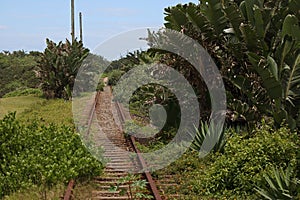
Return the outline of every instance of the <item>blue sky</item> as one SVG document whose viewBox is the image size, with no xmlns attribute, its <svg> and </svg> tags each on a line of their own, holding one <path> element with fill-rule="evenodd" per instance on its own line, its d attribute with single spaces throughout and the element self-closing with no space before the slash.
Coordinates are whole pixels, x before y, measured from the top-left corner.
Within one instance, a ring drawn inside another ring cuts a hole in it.
<svg viewBox="0 0 300 200">
<path fill-rule="evenodd" d="M 1 0 L 0 5 L 0 51 L 7 50 L 11 51 L 18 50 L 22 50 L 29 51 L 34 50 L 43 51 L 45 47 L 45 39 L 48 38 L 57 42 L 70 38 L 70 0 Z M 84 42 L 85 46 L 91 49 L 95 48 L 98 44 L 122 32 L 138 28 L 153 27 L 162 27 L 164 22 L 164 8 L 181 3 L 193 2 L 197 4 L 198 0 L 126 0 L 75 0 L 76 24 L 77 37 L 79 37 L 78 13 L 83 12 L 83 20 Z"/>
</svg>

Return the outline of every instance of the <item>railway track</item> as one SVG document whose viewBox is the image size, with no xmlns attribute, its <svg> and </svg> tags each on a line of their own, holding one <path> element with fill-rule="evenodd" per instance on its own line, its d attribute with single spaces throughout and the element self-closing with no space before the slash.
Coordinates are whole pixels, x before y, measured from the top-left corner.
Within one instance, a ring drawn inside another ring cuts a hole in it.
<svg viewBox="0 0 300 200">
<path fill-rule="evenodd" d="M 180 199 L 180 196 L 176 192 L 177 184 L 173 176 L 168 175 L 154 179 L 149 172 L 135 175 L 134 176 L 134 181 L 145 180 L 147 183 L 147 190 L 143 191 L 135 190 L 133 187 L 133 180 L 128 180 L 128 177 L 133 176 L 132 173 L 140 170 L 138 169 L 146 168 L 147 164 L 142 158 L 138 149 L 135 145 L 135 138 L 133 137 L 125 138 L 122 129 L 122 127 L 127 117 L 123 111 L 122 104 L 112 102 L 112 93 L 110 87 L 105 87 L 103 92 L 97 94 L 91 110 L 89 114 L 88 126 L 89 128 L 93 117 L 97 117 L 101 130 L 97 137 L 97 143 L 103 147 L 104 151 L 104 157 L 108 159 L 103 175 L 94 179 L 97 190 L 93 191 L 91 195 L 91 199 L 114 200 L 138 199 L 135 193 L 145 193 L 145 195 L 151 195 L 155 200 Z M 71 192 L 75 182 L 71 180 L 65 193 L 64 200 L 76 199 L 76 197 L 72 197 Z M 131 156 L 130 152 L 138 153 L 136 157 Z M 110 189 L 117 186 L 118 190 L 113 191 Z M 117 115 L 119 120 L 114 120 Z M 167 190 L 169 194 L 165 194 Z M 146 198 L 138 198 L 142 200 Z"/>
</svg>

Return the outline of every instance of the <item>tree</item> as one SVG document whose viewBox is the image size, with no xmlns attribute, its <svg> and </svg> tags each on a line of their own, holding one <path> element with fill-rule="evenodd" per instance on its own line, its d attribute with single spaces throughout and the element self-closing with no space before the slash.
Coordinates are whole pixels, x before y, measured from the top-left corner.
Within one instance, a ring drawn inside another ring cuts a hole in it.
<svg viewBox="0 0 300 200">
<path fill-rule="evenodd" d="M 255 122 L 259 117 L 266 116 L 273 117 L 277 125 L 281 125 L 284 121 L 288 123 L 291 128 L 300 127 L 300 33 L 299 22 L 300 16 L 299 12 L 300 8 L 300 3 L 296 0 L 247 0 L 241 1 L 203 0 L 197 5 L 193 4 L 179 5 L 166 9 L 165 26 L 170 29 L 180 31 L 197 40 L 201 45 L 205 47 L 217 64 L 223 76 L 228 97 L 229 118 L 232 122 L 238 119 L 243 119 L 248 122 Z"/>
<path fill-rule="evenodd" d="M 9 51 L 5 51 L 2 53 L 0 53 L 0 86 L 1 84 L 0 93 L 0 97 L 6 94 L 15 90 L 20 90 L 28 88 L 37 88 L 39 85 L 39 80 L 36 76 L 37 67 L 36 67 L 39 56 L 29 53 L 29 54 L 22 51 L 15 51 L 11 54 Z"/>
<path fill-rule="evenodd" d="M 47 47 L 41 57 L 41 59 L 38 64 L 39 70 L 39 75 L 42 82 L 42 88 L 44 95 L 48 98 L 59 98 L 70 99 L 72 95 L 71 92 L 73 88 L 74 82 L 79 69 L 83 61 L 89 54 L 89 50 L 83 47 L 82 41 L 76 41 L 76 40 L 72 43 L 67 40 L 65 43 L 61 42 L 57 44 L 52 41 L 48 39 L 46 41 Z"/>
</svg>

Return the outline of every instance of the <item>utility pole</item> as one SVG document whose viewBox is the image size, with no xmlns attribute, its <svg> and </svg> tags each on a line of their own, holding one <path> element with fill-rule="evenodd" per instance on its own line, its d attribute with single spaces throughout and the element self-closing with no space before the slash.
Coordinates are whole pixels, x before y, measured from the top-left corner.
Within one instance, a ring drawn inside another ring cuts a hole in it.
<svg viewBox="0 0 300 200">
<path fill-rule="evenodd" d="M 83 33 L 82 20 L 82 14 L 80 11 L 79 13 L 80 27 L 80 41 L 83 42 Z"/>
<path fill-rule="evenodd" d="M 74 0 L 71 0 L 71 29 L 72 43 L 75 41 L 75 25 L 74 10 Z"/>
</svg>

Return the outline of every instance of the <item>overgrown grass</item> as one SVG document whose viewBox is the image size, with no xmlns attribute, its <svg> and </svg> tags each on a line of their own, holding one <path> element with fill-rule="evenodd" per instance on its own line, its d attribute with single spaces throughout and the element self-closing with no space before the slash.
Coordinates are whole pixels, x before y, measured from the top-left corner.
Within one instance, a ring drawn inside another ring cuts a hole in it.
<svg viewBox="0 0 300 200">
<path fill-rule="evenodd" d="M 71 101 L 67 101 L 60 99 L 56 99 L 52 100 L 46 100 L 36 103 L 35 104 L 30 106 L 21 113 L 20 113 L 18 117 L 20 121 L 26 123 L 30 123 L 33 121 L 37 121 L 41 123 L 48 124 L 52 124 L 50 123 L 61 125 L 74 126 L 72 112 L 72 103 Z"/>
<path fill-rule="evenodd" d="M 17 112 L 17 116 L 18 118 L 19 114 L 23 112 L 23 111 L 32 107 L 35 105 L 37 105 L 41 104 L 47 100 L 38 97 L 30 96 L 20 96 L 18 97 L 12 97 L 4 98 L 0 98 L 0 118 L 3 118 L 7 113 L 16 111 Z"/>
<path fill-rule="evenodd" d="M 0 98 L 0 119 L 10 112 L 17 112 L 17 117 L 21 122 L 29 124 L 34 121 L 47 125 L 52 123 L 53 124 L 61 125 L 74 126 L 73 120 L 72 109 L 72 101 L 67 101 L 60 99 L 47 100 L 43 98 L 31 96 L 17 96 L 19 97 L 14 97 Z"/>
<path fill-rule="evenodd" d="M 9 196 L 5 196 L 4 199 L 5 200 L 21 200 L 19 199 L 26 200 L 39 200 L 43 199 L 44 200 L 48 199 L 55 200 L 60 200 L 63 195 L 66 188 L 67 187 L 63 184 L 58 184 L 50 189 L 49 189 L 42 186 L 34 186 L 29 189 L 21 190 L 14 193 Z"/>
<path fill-rule="evenodd" d="M 3 96 L 4 98 L 9 97 L 26 96 L 30 96 L 28 95 L 32 96 L 41 97 L 43 96 L 43 92 L 39 89 L 35 88 L 20 88 L 18 89 L 8 93 Z"/>
</svg>

